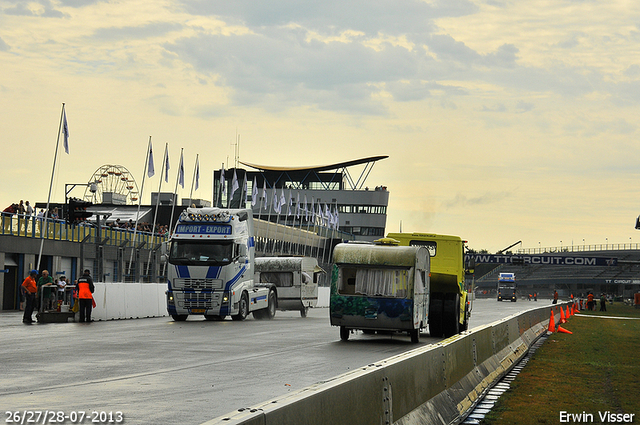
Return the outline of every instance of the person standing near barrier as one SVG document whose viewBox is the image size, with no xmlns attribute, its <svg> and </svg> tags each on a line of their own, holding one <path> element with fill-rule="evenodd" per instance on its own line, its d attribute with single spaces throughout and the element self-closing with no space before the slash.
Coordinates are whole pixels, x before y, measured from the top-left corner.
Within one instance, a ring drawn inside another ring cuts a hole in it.
<svg viewBox="0 0 640 425">
<path fill-rule="evenodd" d="M 38 292 L 38 296 L 44 305 L 40 305 L 40 310 L 42 311 L 50 309 L 52 304 L 52 297 L 55 297 L 55 292 L 51 290 L 54 283 L 53 278 L 49 274 L 48 270 L 43 270 L 42 275 L 37 282 Z"/>
<path fill-rule="evenodd" d="M 600 311 L 607 311 L 606 308 L 606 295 L 603 293 L 602 292 L 600 299 Z"/>
<path fill-rule="evenodd" d="M 558 294 L 557 290 L 554 290 L 553 298 L 553 302 L 552 302 L 553 304 L 557 304 L 558 300 Z"/>
<path fill-rule="evenodd" d="M 592 292 L 588 292 L 587 299 L 587 310 L 591 311 L 594 310 L 594 296 Z"/>
<path fill-rule="evenodd" d="M 93 281 L 90 275 L 90 271 L 86 269 L 81 277 L 77 281 L 79 308 L 79 322 L 92 322 L 91 317 L 93 301 L 93 293 L 95 289 Z"/>
<path fill-rule="evenodd" d="M 34 308 L 37 290 L 36 278 L 38 273 L 37 270 L 31 270 L 29 275 L 23 282 L 21 286 L 25 293 L 26 304 L 24 310 L 23 319 L 23 323 L 27 323 L 29 324 L 33 322 L 32 315 Z"/>
</svg>

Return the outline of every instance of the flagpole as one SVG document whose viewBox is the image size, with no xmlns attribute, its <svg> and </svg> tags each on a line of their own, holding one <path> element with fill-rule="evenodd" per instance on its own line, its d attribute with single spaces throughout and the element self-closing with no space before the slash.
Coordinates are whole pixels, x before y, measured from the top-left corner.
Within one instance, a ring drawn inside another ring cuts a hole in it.
<svg viewBox="0 0 640 425">
<path fill-rule="evenodd" d="M 181 174 L 183 179 L 184 179 L 183 152 L 183 148 L 181 148 L 181 153 L 180 162 L 177 175 L 176 180 L 173 196 L 172 208 L 171 213 L 169 225 L 169 235 L 173 234 L 173 220 L 175 208 L 177 201 L 177 190 L 178 184 L 180 180 Z M 184 180 L 183 182 L 184 185 Z"/>
<path fill-rule="evenodd" d="M 168 154 L 168 143 L 165 144 L 165 149 L 161 171 L 159 182 L 158 194 L 157 195 L 153 223 L 151 230 L 151 240 L 153 241 L 155 236 L 157 233 L 155 227 L 156 226 L 158 210 L 159 206 L 161 189 L 163 178 L 165 175 L 165 170 L 167 166 Z M 151 249 L 149 249 L 149 253 L 147 265 L 147 277 L 149 274 L 150 265 L 151 259 Z M 165 176 L 168 177 L 168 172 Z"/>
<path fill-rule="evenodd" d="M 196 172 L 198 168 L 199 162 L 198 164 L 199 154 L 196 155 L 196 160 L 194 168 L 193 176 L 192 181 L 190 192 L 189 201 L 190 205 L 189 206 L 193 205 L 192 198 L 192 196 L 194 185 L 196 174 Z"/>
<path fill-rule="evenodd" d="M 49 211 L 52 188 L 54 177 L 57 159 L 57 154 L 59 145 L 60 135 L 65 108 L 65 103 L 62 103 L 62 109 L 60 119 L 59 127 L 54 155 L 54 158 L 52 170 L 49 190 L 46 208 L 45 219 L 47 231 L 48 234 L 49 220 Z M 43 224 L 41 221 L 40 228 L 40 236 L 41 240 L 36 268 L 36 270 L 40 270 L 40 264 L 42 255 L 44 240 Z"/>
<path fill-rule="evenodd" d="M 138 202 L 138 206 L 136 216 L 136 220 L 134 226 L 134 231 L 132 247 L 129 265 L 127 274 L 130 275 L 134 252 L 136 248 L 137 234 L 138 223 L 141 205 L 143 195 L 144 185 L 146 177 L 148 170 L 149 160 L 151 153 L 151 136 L 150 136 L 143 174 L 143 178 L 140 191 L 140 196 Z"/>
</svg>

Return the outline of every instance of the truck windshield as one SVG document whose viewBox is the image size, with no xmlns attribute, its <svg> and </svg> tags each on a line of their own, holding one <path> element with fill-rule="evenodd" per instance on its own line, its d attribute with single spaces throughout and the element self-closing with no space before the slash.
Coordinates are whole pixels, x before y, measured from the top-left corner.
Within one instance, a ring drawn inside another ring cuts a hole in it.
<svg viewBox="0 0 640 425">
<path fill-rule="evenodd" d="M 222 265 L 229 264 L 233 258 L 233 242 L 191 241 L 184 241 L 176 240 L 172 242 L 169 260 L 170 264 L 183 265 Z"/>
</svg>

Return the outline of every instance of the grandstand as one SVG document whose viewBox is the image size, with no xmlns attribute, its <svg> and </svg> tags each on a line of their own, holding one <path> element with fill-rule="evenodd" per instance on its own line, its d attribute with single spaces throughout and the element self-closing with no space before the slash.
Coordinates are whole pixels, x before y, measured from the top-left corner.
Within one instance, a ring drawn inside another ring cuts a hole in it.
<svg viewBox="0 0 640 425">
<path fill-rule="evenodd" d="M 520 299 L 526 299 L 529 294 L 537 293 L 540 298 L 550 298 L 556 289 L 561 297 L 568 297 L 572 294 L 576 297 L 584 296 L 590 291 L 596 294 L 604 293 L 617 297 L 631 298 L 633 293 L 640 292 L 640 249 L 631 249 L 627 246 L 621 249 L 603 249 L 591 251 L 563 251 L 539 254 L 548 257 L 564 258 L 569 257 L 588 257 L 604 259 L 608 259 L 611 265 L 606 265 L 605 261 L 600 262 L 596 265 L 554 265 L 557 261 L 551 261 L 552 264 L 533 264 L 525 259 L 535 254 L 526 253 L 514 255 L 499 264 L 477 264 L 475 276 L 476 294 L 480 297 L 494 297 L 496 292 L 498 274 L 502 272 L 515 272 L 518 286 L 518 295 Z M 513 258 L 522 258 L 526 260 L 522 264 L 514 264 Z"/>
</svg>

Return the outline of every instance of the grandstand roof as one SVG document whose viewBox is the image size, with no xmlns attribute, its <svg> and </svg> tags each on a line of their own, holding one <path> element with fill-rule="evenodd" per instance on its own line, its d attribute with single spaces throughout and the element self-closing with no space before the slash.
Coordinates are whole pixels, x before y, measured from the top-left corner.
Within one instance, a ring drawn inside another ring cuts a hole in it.
<svg viewBox="0 0 640 425">
<path fill-rule="evenodd" d="M 249 167 L 263 171 L 287 172 L 296 171 L 314 171 L 318 172 L 332 170 L 379 161 L 380 160 L 388 158 L 387 154 L 380 156 L 376 156 L 364 158 L 343 162 L 333 164 L 313 166 L 289 167 L 282 167 L 268 166 L 253 164 L 241 161 L 238 161 L 242 164 Z"/>
</svg>

